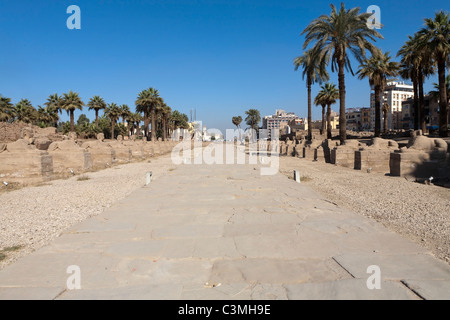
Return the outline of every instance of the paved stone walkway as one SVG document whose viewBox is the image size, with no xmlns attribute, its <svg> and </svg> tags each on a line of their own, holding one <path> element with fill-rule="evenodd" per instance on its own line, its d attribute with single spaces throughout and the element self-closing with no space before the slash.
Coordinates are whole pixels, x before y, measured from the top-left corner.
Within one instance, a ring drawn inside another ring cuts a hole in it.
<svg viewBox="0 0 450 320">
<path fill-rule="evenodd" d="M 51 244 L 0 271 L 0 299 L 421 299 L 450 299 L 450 267 L 432 256 L 421 247 L 387 230 L 375 222 L 341 208 L 321 197 L 308 188 L 280 174 L 273 176 L 262 176 L 256 165 L 181 165 L 176 170 L 140 189 L 99 216 L 90 219 L 68 230 Z M 81 273 L 81 290 L 68 290 L 66 285 L 68 277 L 67 268 L 73 265 L 79 266 Z M 381 273 L 381 290 L 368 290 L 366 282 L 370 275 L 366 269 L 372 265 L 380 266 Z"/>
</svg>

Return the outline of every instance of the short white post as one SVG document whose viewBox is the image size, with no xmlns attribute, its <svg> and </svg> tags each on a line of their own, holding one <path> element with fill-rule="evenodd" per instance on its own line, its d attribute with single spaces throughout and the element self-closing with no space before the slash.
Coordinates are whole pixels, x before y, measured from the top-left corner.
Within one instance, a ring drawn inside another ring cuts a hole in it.
<svg viewBox="0 0 450 320">
<path fill-rule="evenodd" d="M 300 173 L 299 170 L 294 170 L 294 179 L 297 183 L 301 183 L 300 177 Z"/>
<path fill-rule="evenodd" d="M 147 172 L 146 177 L 146 186 L 148 186 L 151 182 L 152 176 L 152 172 Z"/>
</svg>

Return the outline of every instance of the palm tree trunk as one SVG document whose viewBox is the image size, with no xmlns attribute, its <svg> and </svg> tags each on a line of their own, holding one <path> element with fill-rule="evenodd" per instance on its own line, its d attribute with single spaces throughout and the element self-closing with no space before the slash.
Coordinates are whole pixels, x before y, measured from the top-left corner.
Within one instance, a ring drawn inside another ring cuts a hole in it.
<svg viewBox="0 0 450 320">
<path fill-rule="evenodd" d="M 448 109 L 447 102 L 447 96 L 445 78 L 445 59 L 438 59 L 438 78 L 440 95 L 439 108 L 439 137 L 448 137 L 448 128 L 447 107 Z"/>
<path fill-rule="evenodd" d="M 149 138 L 148 137 L 148 132 L 149 120 L 147 108 L 144 112 L 144 131 L 145 137 Z"/>
<path fill-rule="evenodd" d="M 346 136 L 346 119 L 345 114 L 346 110 L 345 107 L 345 98 L 346 92 L 345 83 L 344 62 L 345 60 L 344 56 L 339 62 L 339 70 L 338 77 L 339 85 L 340 103 L 339 126 L 340 138 L 341 144 L 345 144 Z"/>
<path fill-rule="evenodd" d="M 162 136 L 163 141 L 166 141 L 167 139 L 166 124 L 166 122 L 164 118 L 162 120 L 163 130 L 162 128 L 163 134 L 163 138 Z"/>
<path fill-rule="evenodd" d="M 374 86 L 375 96 L 375 137 L 380 137 L 381 129 L 381 86 L 377 85 Z"/>
<path fill-rule="evenodd" d="M 413 78 L 414 102 L 413 101 L 414 114 L 414 130 L 418 130 L 419 128 L 419 107 L 418 96 L 419 98 L 418 89 L 418 83 L 417 78 L 415 75 Z"/>
<path fill-rule="evenodd" d="M 420 126 L 419 126 L 422 131 L 423 135 L 426 131 L 425 111 L 424 109 L 424 99 L 423 84 L 424 80 L 422 70 L 419 70 L 418 80 L 419 100 L 419 120 Z"/>
<path fill-rule="evenodd" d="M 153 106 L 151 109 L 151 139 L 152 141 L 156 141 L 156 108 Z"/>
<path fill-rule="evenodd" d="M 99 109 L 95 109 L 96 122 L 96 126 L 98 126 L 99 119 L 98 115 L 99 111 Z"/>
<path fill-rule="evenodd" d="M 308 141 L 311 141 L 312 139 L 312 119 L 311 100 L 311 90 L 312 82 L 309 76 L 308 76 L 307 80 L 307 84 L 308 102 L 308 120 L 307 118 L 308 124 Z"/>
<path fill-rule="evenodd" d="M 116 121 L 112 120 L 111 127 L 111 139 L 114 140 L 115 123 L 115 122 Z"/>
<path fill-rule="evenodd" d="M 74 110 L 70 110 L 70 120 L 71 132 L 72 132 L 76 131 L 74 129 Z"/>
<path fill-rule="evenodd" d="M 322 105 L 322 124 L 321 135 L 324 135 L 325 134 L 326 126 L 326 105 Z"/>
<path fill-rule="evenodd" d="M 332 139 L 332 135 L 331 120 L 331 104 L 328 104 L 327 109 L 327 139 Z"/>
</svg>

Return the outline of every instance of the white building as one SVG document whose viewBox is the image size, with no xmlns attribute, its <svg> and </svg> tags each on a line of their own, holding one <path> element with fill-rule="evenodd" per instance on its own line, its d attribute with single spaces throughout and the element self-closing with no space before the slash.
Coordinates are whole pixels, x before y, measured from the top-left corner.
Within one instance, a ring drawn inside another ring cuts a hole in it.
<svg viewBox="0 0 450 320">
<path fill-rule="evenodd" d="M 402 82 L 396 82 L 388 82 L 385 88 L 384 94 L 382 96 L 381 105 L 381 109 L 384 103 L 388 104 L 390 108 L 390 112 L 388 114 L 388 129 L 401 129 L 401 122 L 402 102 L 414 96 L 413 86 Z M 375 126 L 375 96 L 372 91 L 370 98 L 370 113 L 371 129 L 374 130 Z M 384 123 L 382 110 L 381 112 L 381 130 L 385 129 L 384 128 Z"/>
<path fill-rule="evenodd" d="M 284 130 L 280 133 L 283 133 L 286 126 L 288 126 L 289 122 L 293 120 L 300 120 L 300 118 L 294 113 L 290 112 L 288 113 L 287 114 L 285 110 L 276 110 L 276 114 L 268 116 L 263 117 L 263 127 L 261 128 L 268 130 L 267 134 L 269 139 L 271 138 L 271 133 L 275 130 L 279 131 Z"/>
</svg>

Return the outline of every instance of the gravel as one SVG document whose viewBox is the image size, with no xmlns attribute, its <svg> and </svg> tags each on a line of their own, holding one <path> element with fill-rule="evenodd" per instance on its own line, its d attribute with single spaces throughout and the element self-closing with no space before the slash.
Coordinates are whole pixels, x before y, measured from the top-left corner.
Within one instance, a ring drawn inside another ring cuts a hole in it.
<svg viewBox="0 0 450 320">
<path fill-rule="evenodd" d="M 169 155 L 153 158 L 148 161 L 117 166 L 101 171 L 88 173 L 65 180 L 57 180 L 34 187 L 29 187 L 9 192 L 0 192 L 1 209 L 0 214 L 0 269 L 13 262 L 19 258 L 44 246 L 60 235 L 66 229 L 90 217 L 98 215 L 117 201 L 124 198 L 132 192 L 145 184 L 147 171 L 153 171 L 152 179 L 156 180 L 162 175 L 175 168 Z"/>
<path fill-rule="evenodd" d="M 335 203 L 352 211 L 371 218 L 381 223 L 390 230 L 394 231 L 416 242 L 430 250 L 436 257 L 450 264 L 450 189 L 431 185 L 426 185 L 408 181 L 404 178 L 387 176 L 379 173 L 369 173 L 309 160 L 290 157 L 280 157 L 280 171 L 287 176 L 291 176 L 294 169 L 299 170 L 301 175 L 309 178 L 305 184 Z"/>
</svg>

